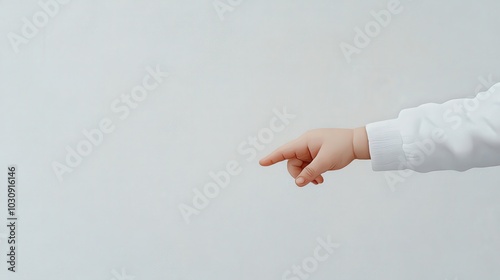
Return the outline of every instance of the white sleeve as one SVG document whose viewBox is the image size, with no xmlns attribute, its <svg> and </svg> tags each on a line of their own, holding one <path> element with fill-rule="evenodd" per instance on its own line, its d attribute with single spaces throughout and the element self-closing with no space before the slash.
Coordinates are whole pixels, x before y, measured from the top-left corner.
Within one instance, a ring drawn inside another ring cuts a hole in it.
<svg viewBox="0 0 500 280">
<path fill-rule="evenodd" d="M 484 167 L 500 165 L 500 83 L 496 83 L 489 90 L 478 93 L 474 98 L 453 99 L 441 104 L 431 103 L 424 104 L 417 107 L 402 110 L 397 118 L 368 124 L 366 128 L 373 171 L 410 169 L 419 172 L 426 172 L 438 170 L 454 170 L 463 171 L 476 167 Z"/>
</svg>

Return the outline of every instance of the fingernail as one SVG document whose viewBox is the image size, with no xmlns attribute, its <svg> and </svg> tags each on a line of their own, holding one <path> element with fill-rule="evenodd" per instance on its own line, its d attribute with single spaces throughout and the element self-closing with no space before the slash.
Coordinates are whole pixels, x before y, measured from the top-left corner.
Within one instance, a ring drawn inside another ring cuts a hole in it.
<svg viewBox="0 0 500 280">
<path fill-rule="evenodd" d="M 306 180 L 302 177 L 298 177 L 300 178 L 297 178 L 296 183 L 299 184 L 303 184 L 305 181 Z"/>
</svg>

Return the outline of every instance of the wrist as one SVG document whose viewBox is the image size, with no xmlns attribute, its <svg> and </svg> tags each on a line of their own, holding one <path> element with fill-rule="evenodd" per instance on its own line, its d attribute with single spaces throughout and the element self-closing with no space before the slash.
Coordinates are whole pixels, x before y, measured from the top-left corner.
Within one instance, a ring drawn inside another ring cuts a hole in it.
<svg viewBox="0 0 500 280">
<path fill-rule="evenodd" d="M 370 159 L 370 154 L 369 149 L 368 138 L 367 133 L 365 127 L 359 127 L 353 129 L 353 150 L 355 158 L 356 159 Z"/>
</svg>

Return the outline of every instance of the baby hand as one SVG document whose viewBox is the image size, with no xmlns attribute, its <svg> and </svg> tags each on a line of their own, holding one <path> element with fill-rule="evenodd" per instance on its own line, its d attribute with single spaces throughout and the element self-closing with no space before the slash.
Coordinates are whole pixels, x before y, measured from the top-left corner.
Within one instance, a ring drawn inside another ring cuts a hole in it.
<svg viewBox="0 0 500 280">
<path fill-rule="evenodd" d="M 321 174 L 327 171 L 341 169 L 348 165 L 355 159 L 370 159 L 367 135 L 364 127 L 360 127 L 353 129 L 329 128 L 310 130 L 298 138 L 280 147 L 259 161 L 262 166 L 268 166 L 284 160 L 288 160 L 287 167 L 290 174 L 295 179 L 295 183 L 300 187 L 304 186 L 311 182 L 315 184 L 320 184 L 324 182 L 324 178 Z"/>
</svg>

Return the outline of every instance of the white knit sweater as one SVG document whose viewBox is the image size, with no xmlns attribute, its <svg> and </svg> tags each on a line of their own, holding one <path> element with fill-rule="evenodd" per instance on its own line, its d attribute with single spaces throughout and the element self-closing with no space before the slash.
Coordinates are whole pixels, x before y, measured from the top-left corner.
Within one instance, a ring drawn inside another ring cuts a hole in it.
<svg viewBox="0 0 500 280">
<path fill-rule="evenodd" d="M 489 90 L 478 93 L 474 98 L 453 99 L 441 104 L 431 103 L 424 104 L 417 107 L 402 110 L 397 118 L 368 124 L 366 126 L 373 171 L 411 169 L 420 172 L 426 172 L 438 170 L 455 170 L 462 171 L 476 167 L 484 167 L 500 165 L 500 83 L 496 83 Z"/>
</svg>

